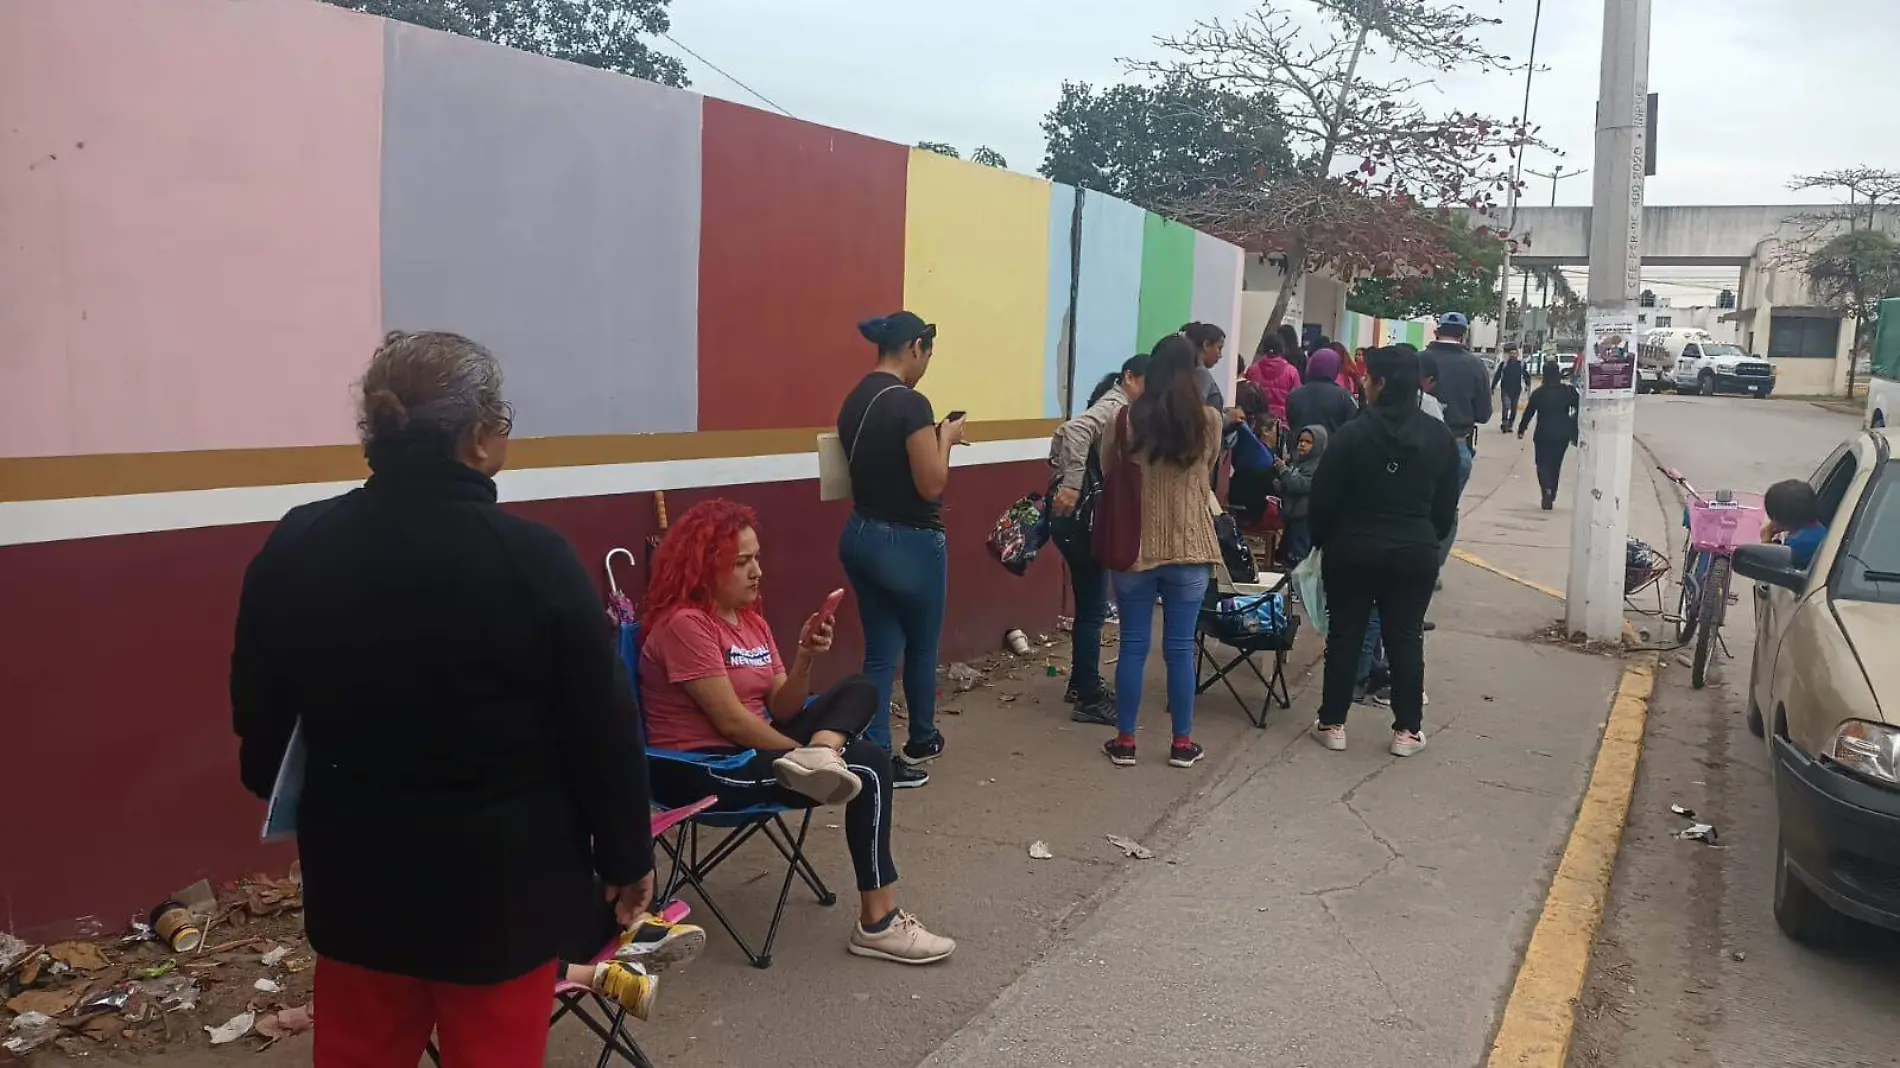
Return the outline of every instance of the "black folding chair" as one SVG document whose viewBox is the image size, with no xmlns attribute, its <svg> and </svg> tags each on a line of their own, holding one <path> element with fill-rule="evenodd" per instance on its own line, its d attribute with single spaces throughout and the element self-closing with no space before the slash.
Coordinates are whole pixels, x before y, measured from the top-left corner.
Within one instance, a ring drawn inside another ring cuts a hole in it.
<svg viewBox="0 0 1900 1068">
<path fill-rule="evenodd" d="M 815 809 L 772 804 L 733 809 L 716 806 L 679 821 L 668 833 L 655 833 L 655 840 L 670 860 L 670 870 L 657 898 L 667 901 L 684 888 L 690 886 L 754 966 L 764 970 L 772 965 L 772 948 L 782 921 L 794 878 L 802 880 L 823 907 L 835 905 L 837 898 L 814 869 L 803 849 Z M 773 845 L 786 865 L 770 922 L 756 950 L 707 887 L 707 879 L 753 837 L 762 837 Z M 668 762 L 692 765 L 708 772 L 716 784 L 723 776 L 742 774 L 755 754 L 751 751 L 730 755 L 646 748 L 649 764 Z M 638 623 L 621 623 L 619 648 L 632 684 L 638 709 L 640 629 Z"/>
<path fill-rule="evenodd" d="M 1290 692 L 1285 672 L 1286 657 L 1295 644 L 1301 619 L 1291 612 L 1284 613 L 1284 627 L 1264 628 L 1255 627 L 1254 609 L 1266 598 L 1285 597 L 1281 592 L 1233 595 L 1210 588 L 1197 621 L 1196 694 L 1205 693 L 1217 683 L 1224 684 L 1256 728 L 1265 729 L 1272 706 L 1290 709 Z M 1243 666 L 1254 674 L 1266 691 L 1257 707 L 1235 687 L 1231 676 Z M 1271 673 L 1263 671 L 1255 658 L 1270 652 L 1273 657 Z M 1221 606 L 1224 597 L 1232 597 L 1236 603 L 1226 611 Z M 1213 670 L 1204 675 L 1203 667 Z"/>
</svg>

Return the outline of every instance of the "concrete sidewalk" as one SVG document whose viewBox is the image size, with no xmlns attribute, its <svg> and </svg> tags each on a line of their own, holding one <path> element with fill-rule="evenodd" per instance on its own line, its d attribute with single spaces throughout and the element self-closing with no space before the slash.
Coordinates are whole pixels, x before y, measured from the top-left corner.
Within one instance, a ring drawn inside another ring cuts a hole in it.
<svg viewBox="0 0 1900 1068">
<path fill-rule="evenodd" d="M 1466 563 L 1453 562 L 1433 614 L 1439 629 L 1428 639 L 1428 750 L 1408 761 L 1386 755 L 1390 716 L 1382 709 L 1355 710 L 1350 751 L 1329 754 L 1303 735 L 1318 699 L 1315 677 L 1296 689 L 1294 711 L 1278 718 L 1208 803 L 1179 821 L 1181 836 L 1147 843 L 1160 850 L 1083 925 L 925 1063 L 932 1065 L 1148 1065 L 1464 1066 L 1481 1063 L 1581 795 L 1622 663 L 1529 639 L 1559 616 L 1562 604 L 1547 595 Z M 1493 430 L 1482 448 L 1466 500 L 1463 536 L 1474 551 L 1530 569 L 1534 580 L 1561 587 L 1569 511 L 1539 511 L 1528 446 Z"/>
</svg>

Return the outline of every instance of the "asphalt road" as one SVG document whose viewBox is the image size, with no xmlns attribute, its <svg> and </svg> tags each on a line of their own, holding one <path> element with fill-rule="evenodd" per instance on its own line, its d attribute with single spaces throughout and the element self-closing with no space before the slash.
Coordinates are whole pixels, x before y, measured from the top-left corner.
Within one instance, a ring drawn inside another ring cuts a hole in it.
<svg viewBox="0 0 1900 1068">
<path fill-rule="evenodd" d="M 1850 952 L 1821 953 L 1796 945 L 1781 934 L 1771 915 L 1771 880 L 1776 821 L 1765 750 L 1744 725 L 1744 702 L 1754 625 L 1749 587 L 1741 583 L 1723 631 L 1734 657 L 1707 691 L 1689 689 L 1687 668 L 1668 655 L 1652 706 L 1642 769 L 1571 1057 L 1574 1068 L 1616 1068 L 1895 1065 L 1900 1055 L 1900 940 L 1870 930 Z M 1637 441 L 1657 462 L 1678 468 L 1699 488 L 1760 491 L 1781 478 L 1806 477 L 1857 425 L 1856 419 L 1802 401 L 1645 397 L 1638 406 Z M 1672 838 L 1686 822 L 1668 811 L 1673 802 L 1692 808 L 1720 830 L 1719 848 Z M 1680 560 L 1679 532 L 1671 544 L 1672 559 Z"/>
</svg>

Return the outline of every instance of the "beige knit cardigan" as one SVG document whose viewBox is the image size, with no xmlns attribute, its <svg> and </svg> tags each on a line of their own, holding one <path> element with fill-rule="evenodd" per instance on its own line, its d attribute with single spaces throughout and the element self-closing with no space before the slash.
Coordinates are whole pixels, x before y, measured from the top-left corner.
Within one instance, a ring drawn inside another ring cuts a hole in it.
<svg viewBox="0 0 1900 1068">
<path fill-rule="evenodd" d="M 1213 524 L 1211 475 L 1220 451 L 1222 413 L 1207 407 L 1205 413 L 1210 425 L 1207 448 L 1192 465 L 1184 467 L 1138 454 L 1133 457 L 1142 472 L 1140 552 L 1130 571 L 1143 571 L 1170 564 L 1212 564 L 1222 559 Z M 1103 427 L 1101 453 L 1105 473 L 1112 467 L 1120 424 L 1119 416 Z"/>
</svg>

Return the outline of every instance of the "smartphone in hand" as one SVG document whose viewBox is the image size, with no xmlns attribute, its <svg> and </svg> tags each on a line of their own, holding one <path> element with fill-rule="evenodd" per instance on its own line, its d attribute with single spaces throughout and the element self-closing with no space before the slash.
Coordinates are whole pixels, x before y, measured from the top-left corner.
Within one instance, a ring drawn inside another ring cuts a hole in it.
<svg viewBox="0 0 1900 1068">
<path fill-rule="evenodd" d="M 833 622 L 847 590 L 840 588 L 833 591 L 825 600 L 818 614 L 820 623 Z"/>
<path fill-rule="evenodd" d="M 962 410 L 950 412 L 945 418 L 944 422 L 952 422 L 965 419 L 967 412 Z"/>
</svg>

